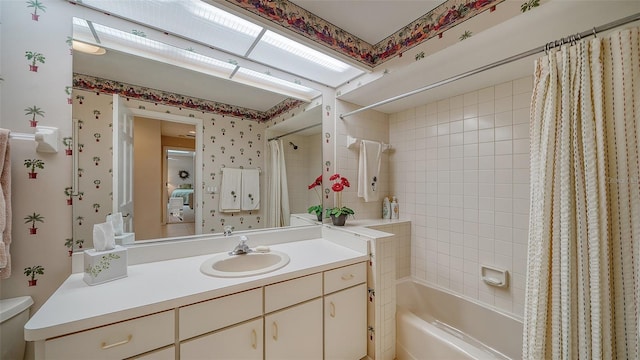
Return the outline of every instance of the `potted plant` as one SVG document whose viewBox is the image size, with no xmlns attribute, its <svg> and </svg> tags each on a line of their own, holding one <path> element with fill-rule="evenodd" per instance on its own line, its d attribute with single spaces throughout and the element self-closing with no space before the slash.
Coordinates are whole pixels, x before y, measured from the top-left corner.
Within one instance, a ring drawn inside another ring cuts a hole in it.
<svg viewBox="0 0 640 360">
<path fill-rule="evenodd" d="M 27 108 L 23 111 L 25 111 L 25 115 L 32 115 L 32 119 L 28 121 L 30 121 L 30 126 L 32 127 L 36 127 L 38 122 L 35 118 L 37 116 L 36 115 L 44 117 L 44 111 L 35 105 Z"/>
<path fill-rule="evenodd" d="M 336 207 L 326 209 L 326 216 L 331 218 L 334 225 L 339 226 L 344 226 L 346 219 L 347 215 L 354 215 L 354 211 L 348 207 L 342 206 L 342 192 L 345 187 L 350 187 L 350 184 L 347 178 L 343 177 L 338 174 L 335 174 L 330 177 L 330 180 L 334 182 L 331 188 L 336 194 Z"/>
<path fill-rule="evenodd" d="M 72 155 L 73 153 L 72 149 L 73 141 L 72 137 L 64 137 L 62 140 L 63 144 L 66 148 L 65 150 L 65 154 L 68 156 Z"/>
<path fill-rule="evenodd" d="M 33 214 L 29 215 L 24 218 L 25 222 L 25 224 L 30 223 L 32 224 L 30 229 L 30 234 L 32 234 L 32 235 L 37 233 L 37 229 L 35 226 L 35 222 L 40 222 L 44 223 L 44 219 L 41 215 L 34 212 Z"/>
<path fill-rule="evenodd" d="M 64 192 L 67 197 L 67 205 L 72 205 L 73 203 L 73 194 L 72 187 L 65 187 Z"/>
<path fill-rule="evenodd" d="M 314 182 L 308 186 L 308 189 L 314 189 L 315 192 L 319 200 L 320 204 L 318 205 L 314 205 L 308 208 L 308 213 L 317 215 L 316 216 L 318 221 L 322 221 L 322 214 L 323 210 L 322 203 L 322 199 L 319 192 L 317 187 L 322 185 L 322 175 L 321 175 L 316 178 Z"/>
<path fill-rule="evenodd" d="M 30 71 L 34 72 L 38 72 L 38 67 L 35 62 L 45 63 L 45 58 L 43 54 L 37 52 L 27 51 L 25 53 L 25 57 L 32 62 L 29 66 Z"/>
<path fill-rule="evenodd" d="M 65 240 L 65 247 L 69 248 L 68 249 L 68 255 L 71 256 L 72 256 L 73 252 L 73 240 L 72 238 L 68 238 L 66 239 Z"/>
<path fill-rule="evenodd" d="M 36 168 L 40 169 L 44 169 L 44 163 L 42 160 L 38 159 L 25 159 L 24 162 L 24 166 L 28 168 L 31 170 L 28 174 L 28 178 L 31 179 L 36 179 L 37 177 L 37 172 L 34 172 Z"/>
<path fill-rule="evenodd" d="M 33 22 L 34 21 L 38 21 L 40 15 L 36 13 L 38 10 L 45 11 L 46 7 L 41 3 L 37 0 L 31 0 L 27 1 L 27 7 L 31 7 L 35 10 L 31 14 Z"/>
<path fill-rule="evenodd" d="M 38 273 L 38 275 L 43 275 L 45 268 L 39 265 L 35 265 L 35 266 L 28 267 L 24 269 L 24 273 L 26 276 L 30 276 L 31 278 L 32 279 L 28 280 L 29 286 L 36 286 L 37 280 L 35 277 Z"/>
</svg>

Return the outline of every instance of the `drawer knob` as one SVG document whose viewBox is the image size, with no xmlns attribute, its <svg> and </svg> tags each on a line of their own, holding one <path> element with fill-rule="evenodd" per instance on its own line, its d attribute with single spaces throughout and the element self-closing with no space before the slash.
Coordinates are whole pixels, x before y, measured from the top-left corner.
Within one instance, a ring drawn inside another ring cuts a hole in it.
<svg viewBox="0 0 640 360">
<path fill-rule="evenodd" d="M 341 279 L 345 281 L 350 280 L 354 278 L 354 274 L 346 274 L 341 276 Z"/>
<path fill-rule="evenodd" d="M 335 305 L 332 300 L 330 303 L 330 317 L 335 318 Z"/>
<path fill-rule="evenodd" d="M 255 329 L 252 329 L 252 347 L 253 349 L 257 349 L 257 333 Z"/>
<path fill-rule="evenodd" d="M 107 345 L 107 343 L 106 342 L 102 342 L 101 345 L 101 349 L 106 350 L 115 347 L 123 345 L 129 343 L 132 339 L 133 336 L 131 334 L 127 336 L 127 338 L 121 341 L 111 344 Z"/>
</svg>

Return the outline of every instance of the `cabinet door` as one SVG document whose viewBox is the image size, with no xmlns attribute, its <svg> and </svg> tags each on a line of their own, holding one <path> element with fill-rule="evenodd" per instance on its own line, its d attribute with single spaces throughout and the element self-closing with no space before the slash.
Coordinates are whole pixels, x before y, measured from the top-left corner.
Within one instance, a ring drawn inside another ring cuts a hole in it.
<svg viewBox="0 0 640 360">
<path fill-rule="evenodd" d="M 324 301 L 324 313 L 325 359 L 330 360 L 346 360 L 359 359 L 367 355 L 367 330 L 366 307 L 367 291 L 365 283 L 357 286 L 325 296 Z"/>
<path fill-rule="evenodd" d="M 323 340 L 322 299 L 319 298 L 314 300 L 265 316 L 265 359 L 283 360 L 288 359 L 296 360 L 309 359 L 323 359 Z"/>
<path fill-rule="evenodd" d="M 263 359 L 263 322 L 261 318 L 255 320 L 228 328 L 211 334 L 202 336 L 194 339 L 182 342 L 180 346 L 180 359 L 184 360 L 191 359 Z"/>
</svg>

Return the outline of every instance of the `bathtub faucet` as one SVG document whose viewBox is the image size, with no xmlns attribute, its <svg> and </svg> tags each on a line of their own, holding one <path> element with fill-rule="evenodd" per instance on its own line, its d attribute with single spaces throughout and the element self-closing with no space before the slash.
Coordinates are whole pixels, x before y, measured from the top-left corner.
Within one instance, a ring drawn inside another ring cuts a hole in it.
<svg viewBox="0 0 640 360">
<path fill-rule="evenodd" d="M 246 243 L 247 239 L 248 240 L 246 236 L 242 235 L 241 237 L 240 235 L 240 240 L 239 244 L 235 247 L 233 251 L 229 252 L 229 255 L 244 255 L 249 253 L 252 252 L 252 251 Z"/>
</svg>

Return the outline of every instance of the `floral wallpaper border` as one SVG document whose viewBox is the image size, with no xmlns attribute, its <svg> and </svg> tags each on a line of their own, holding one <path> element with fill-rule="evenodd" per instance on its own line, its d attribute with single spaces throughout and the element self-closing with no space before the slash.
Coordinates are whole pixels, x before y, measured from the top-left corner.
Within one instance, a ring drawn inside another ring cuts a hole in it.
<svg viewBox="0 0 640 360">
<path fill-rule="evenodd" d="M 371 44 L 322 19 L 318 16 L 287 0 L 268 1 L 252 0 L 225 0 L 229 3 L 246 10 L 340 53 L 348 56 L 361 63 L 371 67 L 375 67 L 423 42 L 436 36 L 441 37 L 443 32 L 487 10 L 493 11 L 496 5 L 506 0 L 447 0 L 426 14 L 376 44 Z"/>
<path fill-rule="evenodd" d="M 208 100 L 196 98 L 120 82 L 81 74 L 74 74 L 73 79 L 73 88 L 109 94 L 118 94 L 130 98 L 143 101 L 200 111 L 204 113 L 211 113 L 236 117 L 261 122 L 266 122 L 303 104 L 303 101 L 289 98 L 283 101 L 265 112 Z"/>
</svg>

